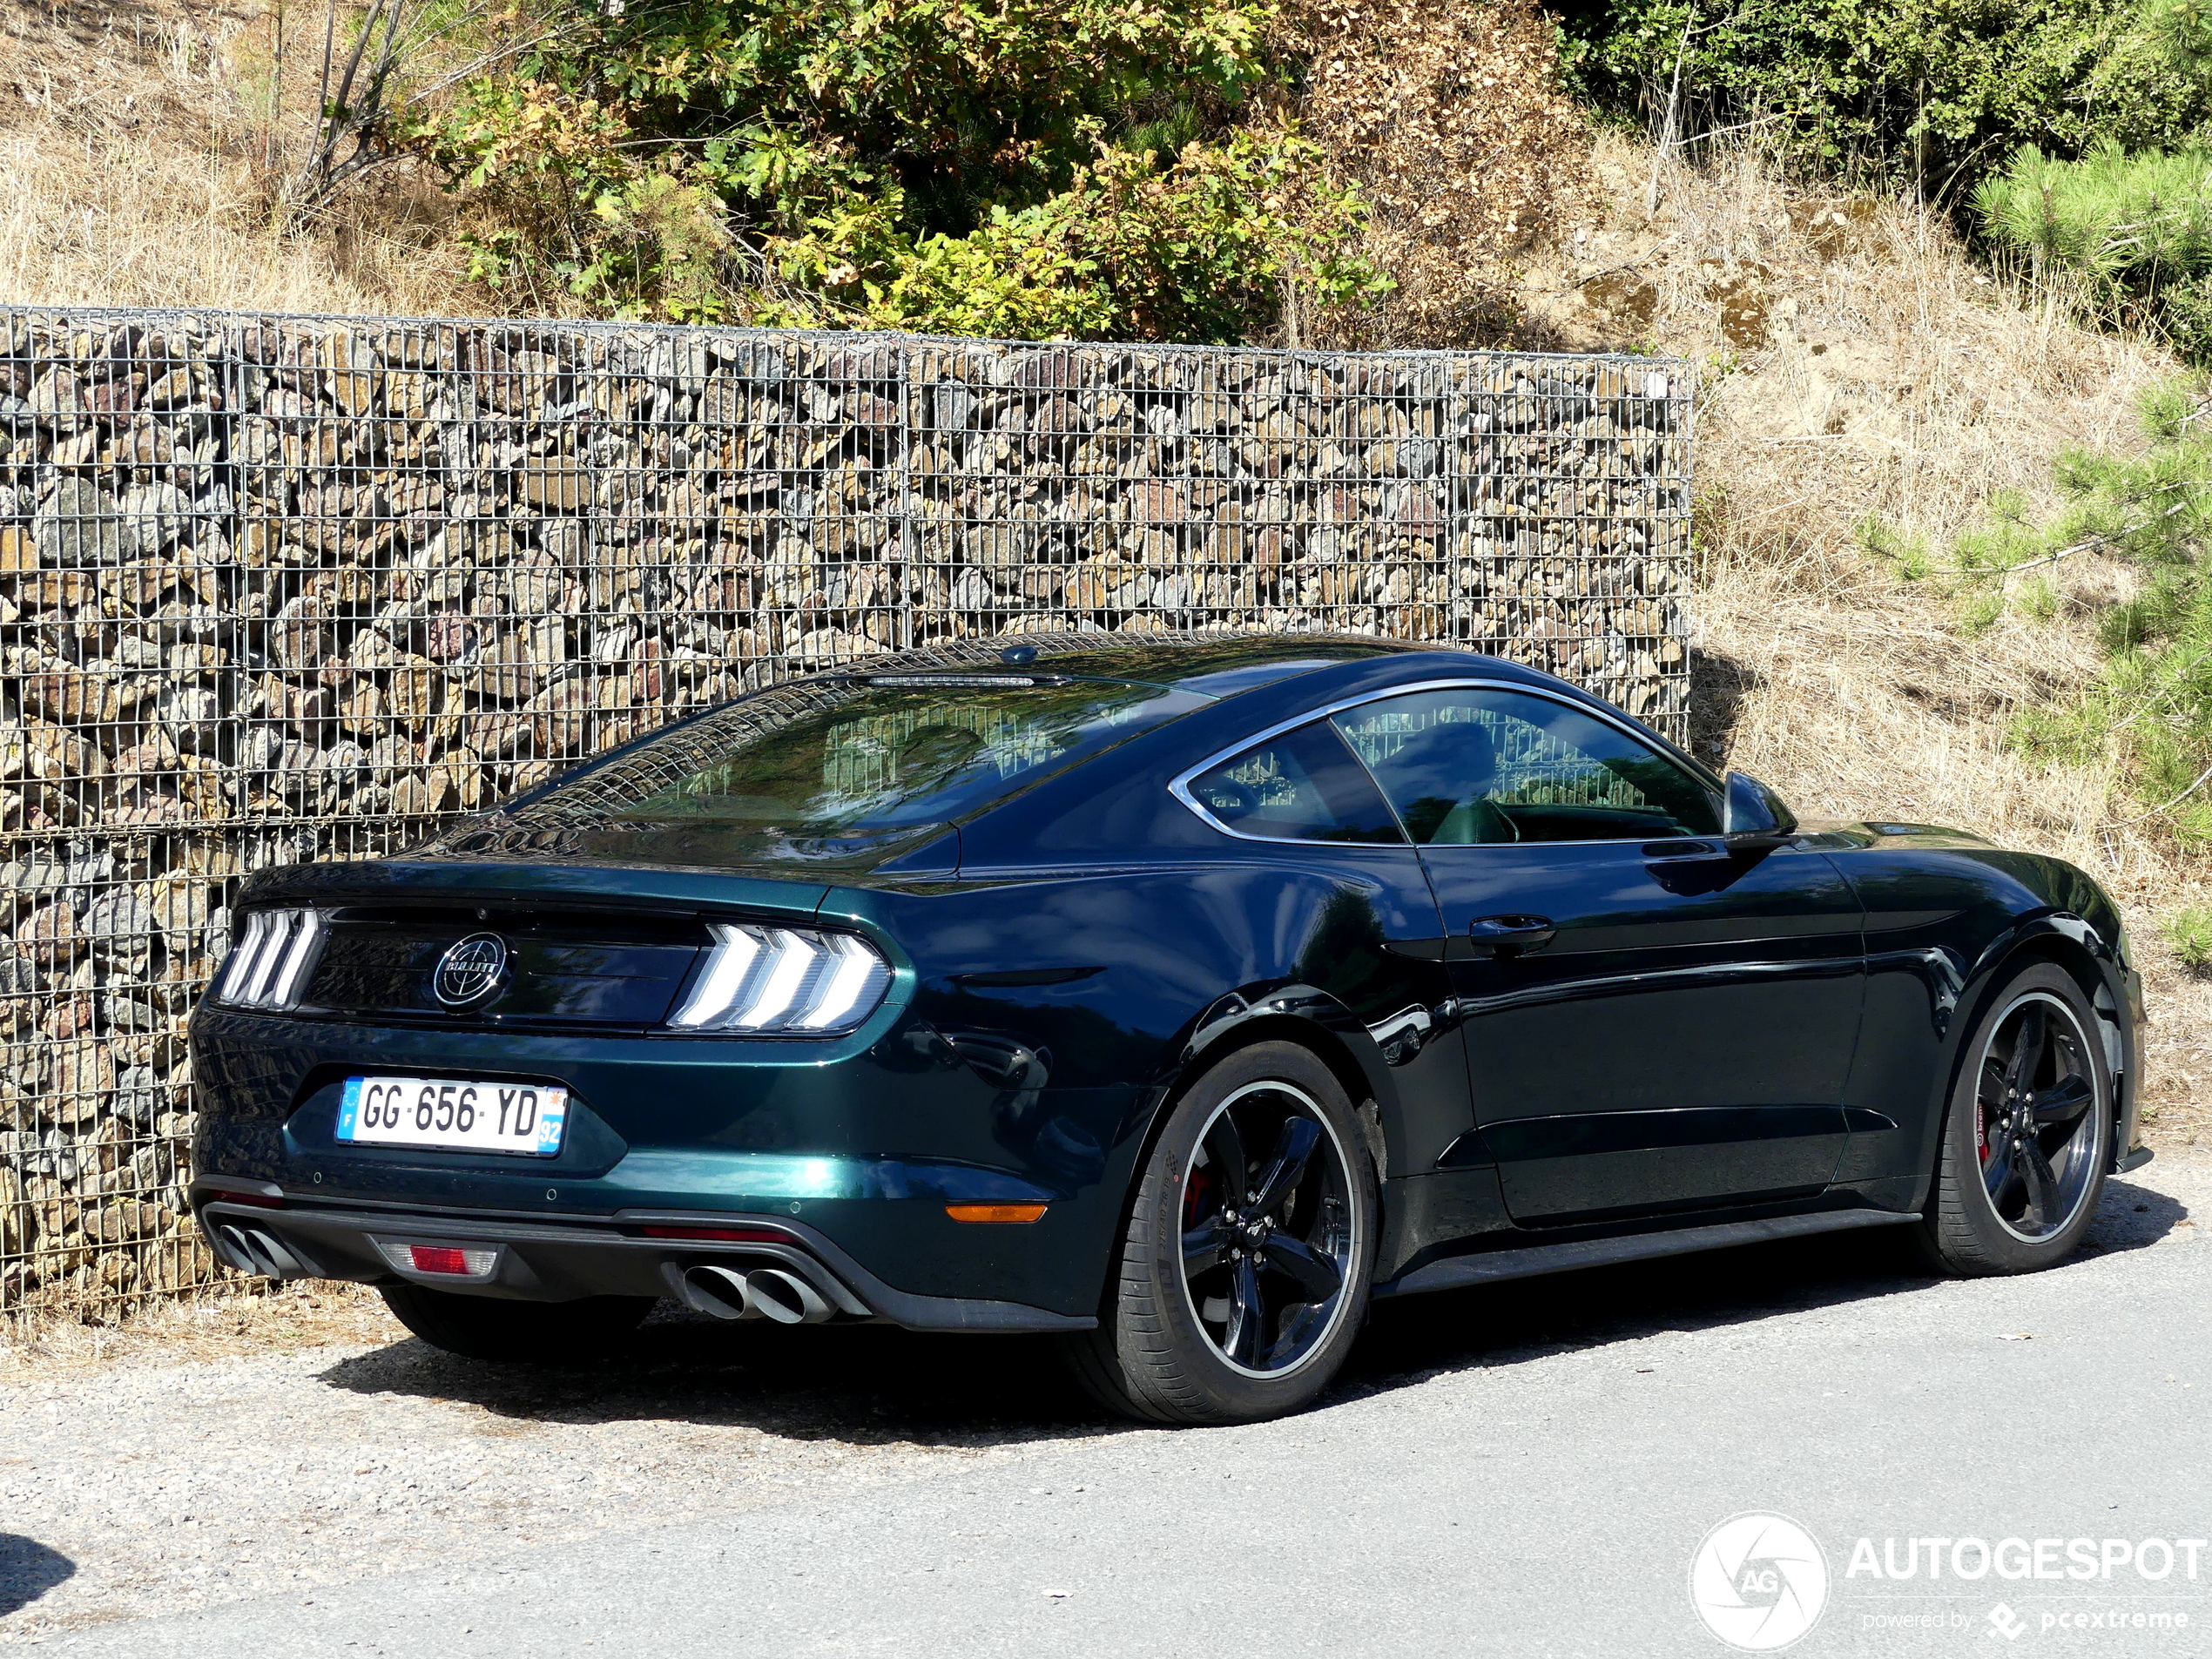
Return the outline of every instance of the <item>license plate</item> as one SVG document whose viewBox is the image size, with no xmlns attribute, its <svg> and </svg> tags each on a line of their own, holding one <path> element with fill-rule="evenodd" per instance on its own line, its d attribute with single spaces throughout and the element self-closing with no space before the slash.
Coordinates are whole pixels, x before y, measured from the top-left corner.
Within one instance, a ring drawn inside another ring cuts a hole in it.
<svg viewBox="0 0 2212 1659">
<path fill-rule="evenodd" d="M 569 1100 L 566 1088 L 389 1076 L 348 1078 L 338 1113 L 335 1138 L 341 1143 L 402 1145 L 544 1157 L 559 1154 Z"/>
</svg>

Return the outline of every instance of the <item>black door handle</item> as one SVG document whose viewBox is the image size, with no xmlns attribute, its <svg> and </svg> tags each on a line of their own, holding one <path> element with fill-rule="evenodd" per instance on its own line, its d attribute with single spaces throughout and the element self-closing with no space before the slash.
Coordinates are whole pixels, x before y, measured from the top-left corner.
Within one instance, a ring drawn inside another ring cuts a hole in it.
<svg viewBox="0 0 2212 1659">
<path fill-rule="evenodd" d="M 1544 948 L 1554 940 L 1557 928 L 1549 918 L 1524 914 L 1507 914 L 1477 918 L 1469 924 L 1469 941 L 1479 948 L 1485 948 L 1498 955 L 1516 955 Z"/>
</svg>

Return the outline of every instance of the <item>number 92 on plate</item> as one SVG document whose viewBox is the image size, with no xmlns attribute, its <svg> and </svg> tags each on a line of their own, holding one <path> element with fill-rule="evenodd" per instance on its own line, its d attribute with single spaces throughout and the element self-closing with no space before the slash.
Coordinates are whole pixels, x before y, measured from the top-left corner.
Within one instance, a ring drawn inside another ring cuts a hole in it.
<svg viewBox="0 0 2212 1659">
<path fill-rule="evenodd" d="M 337 1115 L 335 1138 L 341 1143 L 423 1147 L 543 1157 L 556 1156 L 562 1148 L 569 1092 L 564 1087 L 395 1076 L 356 1076 L 347 1080 Z"/>
</svg>

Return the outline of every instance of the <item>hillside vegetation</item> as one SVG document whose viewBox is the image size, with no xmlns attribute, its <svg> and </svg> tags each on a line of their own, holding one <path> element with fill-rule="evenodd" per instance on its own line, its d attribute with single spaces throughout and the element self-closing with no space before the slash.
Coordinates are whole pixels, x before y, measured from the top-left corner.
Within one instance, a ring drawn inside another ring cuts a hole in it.
<svg viewBox="0 0 2212 1659">
<path fill-rule="evenodd" d="M 2201 676 L 2198 512 L 2150 520 L 2212 474 L 2192 367 L 2197 263 L 2212 266 L 2195 135 L 2208 112 L 2203 68 L 2164 14 L 2107 0 L 2020 0 L 1966 14 L 1774 3 L 1714 17 L 1655 1 L 1549 17 L 1521 1 L 1269 6 L 1231 0 L 968 8 L 948 0 L 759 0 L 743 39 L 698 29 L 705 9 L 550 0 L 415 11 L 377 110 L 320 124 L 320 11 L 294 0 L 284 40 L 266 0 L 23 0 L 0 11 L 0 300 L 418 314 L 613 314 L 1355 346 L 1482 344 L 1679 354 L 1700 366 L 1697 742 L 1709 759 L 1764 776 L 1807 814 L 1948 821 L 2074 859 L 2120 893 L 2155 987 L 2154 1133 L 2171 1142 L 2212 1128 L 2192 1102 L 2212 1052 L 2212 990 L 2182 959 L 2212 954 L 2198 795 L 2167 799 L 2212 759 L 2212 670 Z M 349 179 L 314 176 L 319 134 L 368 163 Z"/>
</svg>

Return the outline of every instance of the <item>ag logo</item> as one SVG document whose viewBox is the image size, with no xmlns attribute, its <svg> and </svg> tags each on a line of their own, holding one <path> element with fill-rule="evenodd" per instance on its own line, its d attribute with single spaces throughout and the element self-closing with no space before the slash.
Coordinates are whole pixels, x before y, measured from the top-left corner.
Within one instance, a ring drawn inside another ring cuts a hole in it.
<svg viewBox="0 0 2212 1659">
<path fill-rule="evenodd" d="M 450 1008 L 460 1008 L 481 1001 L 498 988 L 504 976 L 509 957 L 507 943 L 496 934 L 482 933 L 465 936 L 449 948 L 440 959 L 433 974 L 433 990 L 439 1001 Z"/>
<path fill-rule="evenodd" d="M 1705 1628 L 1726 1644 L 1748 1652 L 1774 1651 L 1791 1644 L 1811 1630 L 1824 1608 L 1828 1595 L 1828 1568 L 1820 1548 L 1800 1526 L 1771 1514 L 1750 1513 L 1730 1518 L 1709 1532 L 1694 1555 L 1689 1577 L 1690 1600 Z"/>
</svg>

